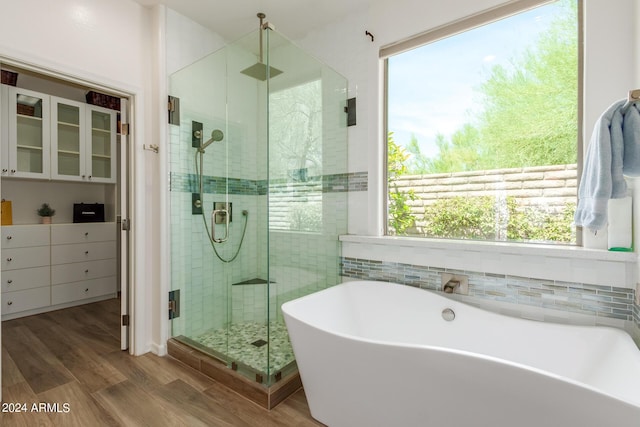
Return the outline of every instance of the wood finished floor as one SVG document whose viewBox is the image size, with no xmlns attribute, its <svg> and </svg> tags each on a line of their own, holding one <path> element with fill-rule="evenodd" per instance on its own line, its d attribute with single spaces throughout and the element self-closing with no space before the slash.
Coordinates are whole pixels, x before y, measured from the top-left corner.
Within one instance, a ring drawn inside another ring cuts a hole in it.
<svg viewBox="0 0 640 427">
<path fill-rule="evenodd" d="M 9 426 L 128 426 L 323 426 L 311 418 L 304 393 L 301 389 L 272 410 L 268 411 L 247 400 L 224 386 L 169 357 L 159 357 L 151 354 L 135 357 L 119 349 L 119 299 L 101 302 L 9 321 L 2 322 L 2 386 L 3 410 L 12 409 L 9 404 L 27 404 L 27 413 L 0 413 L 0 426 Z M 49 403 L 49 411 L 31 412 L 33 403 Z M 56 402 L 61 412 L 54 412 Z M 69 410 L 65 412 L 65 402 Z"/>
</svg>

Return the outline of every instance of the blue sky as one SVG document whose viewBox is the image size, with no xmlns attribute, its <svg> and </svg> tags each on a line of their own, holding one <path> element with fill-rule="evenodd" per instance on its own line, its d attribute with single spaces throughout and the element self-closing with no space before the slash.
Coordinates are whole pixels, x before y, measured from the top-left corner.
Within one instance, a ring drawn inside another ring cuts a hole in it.
<svg viewBox="0 0 640 427">
<path fill-rule="evenodd" d="M 434 139 L 438 133 L 449 136 L 464 124 L 471 122 L 479 104 L 475 88 L 488 78 L 492 66 L 499 64 L 506 66 L 526 47 L 531 45 L 537 35 L 546 30 L 558 6 L 552 4 L 534 9 L 528 12 L 499 21 L 389 58 L 389 131 L 394 131 L 394 141 L 400 145 L 408 144 L 412 134 L 416 136 L 423 154 L 431 157 L 438 153 Z"/>
</svg>

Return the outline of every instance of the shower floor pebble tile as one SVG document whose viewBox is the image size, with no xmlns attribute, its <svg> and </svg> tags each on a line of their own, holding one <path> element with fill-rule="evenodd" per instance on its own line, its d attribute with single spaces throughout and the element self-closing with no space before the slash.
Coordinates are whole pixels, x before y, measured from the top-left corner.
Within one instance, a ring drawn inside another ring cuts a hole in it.
<svg viewBox="0 0 640 427">
<path fill-rule="evenodd" d="M 269 359 L 269 373 L 273 374 L 287 366 L 295 360 L 286 327 L 282 322 L 270 322 L 270 335 L 267 334 L 267 325 L 254 322 L 232 324 L 228 329 L 222 328 L 208 331 L 191 339 L 198 343 L 217 352 L 227 355 L 230 361 L 236 361 L 263 373 L 267 373 L 267 356 Z M 251 344 L 259 340 L 270 341 L 269 345 L 256 346 Z"/>
</svg>

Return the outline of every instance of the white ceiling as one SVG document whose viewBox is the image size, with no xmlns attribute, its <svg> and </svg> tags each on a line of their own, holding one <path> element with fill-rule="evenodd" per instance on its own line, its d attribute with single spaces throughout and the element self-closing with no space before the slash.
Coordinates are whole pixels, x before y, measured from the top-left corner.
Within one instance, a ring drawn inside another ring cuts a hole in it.
<svg viewBox="0 0 640 427">
<path fill-rule="evenodd" d="M 162 4 L 214 31 L 228 41 L 233 41 L 258 28 L 259 22 L 256 13 L 261 12 L 266 13 L 266 21 L 272 23 L 279 32 L 288 38 L 293 40 L 303 38 L 306 34 L 314 29 L 319 28 L 378 0 L 231 0 L 133 0 L 144 6 L 150 6 Z"/>
</svg>

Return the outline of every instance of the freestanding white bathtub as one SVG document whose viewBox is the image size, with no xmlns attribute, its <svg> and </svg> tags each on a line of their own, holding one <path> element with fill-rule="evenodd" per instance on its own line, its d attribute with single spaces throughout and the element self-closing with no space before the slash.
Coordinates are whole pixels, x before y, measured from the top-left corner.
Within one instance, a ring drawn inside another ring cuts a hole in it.
<svg viewBox="0 0 640 427">
<path fill-rule="evenodd" d="M 430 292 L 406 286 L 379 282 L 361 281 L 342 284 L 283 304 L 282 308 L 312 416 L 328 426 L 515 427 L 579 427 L 640 426 L 640 351 L 627 333 L 613 328 L 572 326 L 529 321 L 490 313 Z M 444 320 L 443 313 L 448 308 L 455 313 L 455 320 Z"/>
</svg>

